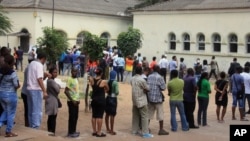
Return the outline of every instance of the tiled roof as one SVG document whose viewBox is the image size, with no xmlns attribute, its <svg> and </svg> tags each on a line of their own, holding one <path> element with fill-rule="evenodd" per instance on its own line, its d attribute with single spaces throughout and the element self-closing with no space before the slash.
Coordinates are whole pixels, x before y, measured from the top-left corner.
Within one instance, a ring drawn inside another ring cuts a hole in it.
<svg viewBox="0 0 250 141">
<path fill-rule="evenodd" d="M 250 8 L 250 0 L 168 0 L 170 1 L 159 3 L 154 5 L 139 9 L 135 10 L 136 11 L 164 11 L 191 10 L 197 10 L 221 9 L 225 9 L 246 8 Z"/>
<path fill-rule="evenodd" d="M 140 0 L 54 0 L 54 4 L 55 10 L 70 11 L 72 12 L 89 13 L 97 14 L 112 15 L 126 16 L 127 15 L 123 15 L 125 12 L 127 8 L 132 7 L 137 4 L 141 2 Z M 0 4 L 1 5 L 8 8 L 35 8 L 48 9 L 52 9 L 53 5 L 53 0 L 3 0 Z"/>
</svg>

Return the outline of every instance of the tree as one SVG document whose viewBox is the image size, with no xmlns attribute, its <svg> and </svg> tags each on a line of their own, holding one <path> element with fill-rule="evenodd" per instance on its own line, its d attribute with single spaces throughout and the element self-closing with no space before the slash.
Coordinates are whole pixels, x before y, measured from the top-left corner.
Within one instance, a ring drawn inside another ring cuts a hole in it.
<svg viewBox="0 0 250 141">
<path fill-rule="evenodd" d="M 123 32 L 118 35 L 117 43 L 118 47 L 121 51 L 123 54 L 123 56 L 133 55 L 132 56 L 136 53 L 139 48 L 141 48 L 142 42 L 141 40 L 142 36 L 142 35 L 139 29 L 135 29 L 131 27 L 129 27 L 127 32 Z"/>
<path fill-rule="evenodd" d="M 82 47 L 89 59 L 94 60 L 99 60 L 103 55 L 103 51 L 106 46 L 107 41 L 106 40 L 99 37 L 88 32 L 84 32 L 83 35 L 84 39 L 83 40 L 83 45 Z"/>
<path fill-rule="evenodd" d="M 6 15 L 7 11 L 6 13 L 3 9 L 4 8 L 0 6 L 0 35 L 6 35 L 6 33 L 9 33 L 11 31 L 12 25 L 10 21 L 10 20 Z"/>
<path fill-rule="evenodd" d="M 83 40 L 83 44 L 82 48 L 85 53 L 86 57 L 85 62 L 85 67 L 83 68 L 86 68 L 87 63 L 89 59 L 93 61 L 96 61 L 102 58 L 103 54 L 103 51 L 107 43 L 108 42 L 104 39 L 100 38 L 99 37 L 88 32 L 83 32 L 82 35 L 83 33 L 82 37 L 84 38 Z M 89 88 L 89 84 L 88 82 L 86 87 L 85 94 L 85 111 L 87 112 L 89 108 L 88 99 Z"/>
<path fill-rule="evenodd" d="M 65 35 L 63 35 L 55 30 L 49 27 L 44 27 L 43 30 L 43 37 L 39 37 L 37 40 L 38 44 L 40 48 L 40 51 L 42 51 L 47 54 L 47 59 L 49 63 L 49 65 L 55 65 L 57 60 L 58 60 L 60 56 L 68 47 L 68 41 Z"/>
</svg>

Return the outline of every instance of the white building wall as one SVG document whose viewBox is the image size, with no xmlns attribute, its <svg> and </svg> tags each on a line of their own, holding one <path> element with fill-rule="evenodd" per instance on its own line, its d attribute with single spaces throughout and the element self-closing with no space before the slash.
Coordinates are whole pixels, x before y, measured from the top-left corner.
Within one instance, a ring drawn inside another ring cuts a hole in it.
<svg viewBox="0 0 250 141">
<path fill-rule="evenodd" d="M 132 25 L 132 18 L 101 15 L 89 14 L 55 11 L 54 16 L 54 27 L 55 29 L 64 31 L 69 39 L 70 47 L 76 44 L 76 40 L 77 34 L 83 31 L 87 31 L 98 36 L 99 36 L 104 32 L 108 32 L 110 35 L 110 46 L 116 45 L 117 36 L 122 32 L 127 31 L 128 27 Z M 42 28 L 46 26 L 52 27 L 52 11 L 36 9 L 9 9 L 8 17 L 10 18 L 13 24 L 13 28 L 12 32 L 19 32 L 22 28 L 26 28 L 31 34 L 30 45 L 35 45 L 38 37 L 42 37 L 43 35 Z M 19 46 L 20 42 L 19 37 L 13 36 L 9 37 L 9 41 L 10 47 Z M 7 45 L 7 41 L 6 37 L 1 36 L 0 39 L 0 46 Z"/>
<path fill-rule="evenodd" d="M 194 12 L 190 11 L 182 12 L 135 12 L 134 17 L 133 26 L 141 31 L 143 35 L 143 43 L 142 48 L 137 52 L 141 52 L 143 56 L 147 57 L 150 62 L 152 57 L 156 56 L 158 61 L 163 53 L 167 53 L 169 61 L 173 55 L 176 55 L 178 59 L 183 56 L 188 67 L 192 67 L 194 62 L 195 62 L 196 58 L 206 59 L 210 61 L 212 55 L 215 55 L 221 70 L 227 71 L 230 63 L 233 59 L 233 57 L 237 57 L 239 61 L 242 65 L 247 61 L 249 61 L 249 54 L 246 53 L 246 35 L 250 33 L 249 27 L 250 23 L 250 19 L 248 18 L 250 15 L 250 10 L 237 10 L 233 11 L 198 11 Z M 230 53 L 229 50 L 228 38 L 231 33 L 237 34 L 238 40 L 238 53 Z M 212 37 L 213 33 L 218 33 L 221 37 L 221 52 L 213 52 Z M 202 32 L 205 36 L 205 51 L 199 51 L 197 43 L 197 35 Z M 182 37 L 184 33 L 188 33 L 190 36 L 190 51 L 183 51 L 183 42 Z M 169 50 L 170 43 L 169 36 L 170 33 L 174 33 L 176 36 L 176 50 Z"/>
</svg>

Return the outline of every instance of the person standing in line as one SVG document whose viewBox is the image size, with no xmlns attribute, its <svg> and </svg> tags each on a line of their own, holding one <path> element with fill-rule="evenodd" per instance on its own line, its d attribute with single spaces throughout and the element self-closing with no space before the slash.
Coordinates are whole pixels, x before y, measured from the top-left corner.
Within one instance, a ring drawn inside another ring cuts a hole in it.
<svg viewBox="0 0 250 141">
<path fill-rule="evenodd" d="M 228 101 L 228 97 L 227 93 L 228 85 L 228 81 L 224 79 L 226 79 L 226 74 L 223 70 L 220 74 L 220 79 L 215 82 L 214 89 L 216 91 L 215 98 L 215 102 L 217 106 L 216 111 L 217 119 L 219 123 L 224 123 L 224 115 L 225 117 Z M 221 114 L 220 113 L 221 105 L 223 108 Z"/>
<path fill-rule="evenodd" d="M 177 57 L 176 56 L 172 56 L 172 59 L 169 63 L 169 72 L 173 71 L 171 70 L 176 70 L 178 68 L 178 64 Z M 170 77 L 170 79 L 171 79 L 171 78 Z"/>
<path fill-rule="evenodd" d="M 105 117 L 105 121 L 107 132 L 112 135 L 116 135 L 116 132 L 114 130 L 114 123 L 115 117 L 117 113 L 117 97 L 119 93 L 119 86 L 116 80 L 116 72 L 112 70 L 110 73 L 110 78 L 108 82 L 109 89 L 108 96 L 106 98 L 106 106 L 105 113 L 106 113 Z"/>
<path fill-rule="evenodd" d="M 153 67 L 156 65 L 157 65 L 156 59 L 155 55 L 152 59 L 151 63 L 150 61 L 149 67 L 151 70 L 152 71 L 153 71 Z"/>
<path fill-rule="evenodd" d="M 35 53 L 34 49 L 30 49 L 32 50 L 28 53 L 28 63 L 31 63 L 31 61 L 35 60 Z"/>
<path fill-rule="evenodd" d="M 42 109 L 43 102 L 42 104 L 43 99 L 46 99 L 48 95 L 47 94 L 43 81 L 46 77 L 50 76 L 49 74 L 44 72 L 44 66 L 43 66 L 46 61 L 46 54 L 42 53 L 38 53 L 37 58 L 37 60 L 32 61 L 28 66 L 27 90 L 28 90 L 27 96 L 28 106 L 28 112 L 29 126 L 32 128 L 38 129 L 40 127 L 42 120 L 43 107 Z"/>
<path fill-rule="evenodd" d="M 169 81 L 168 86 L 168 95 L 170 96 L 170 100 L 169 102 L 170 106 L 171 122 L 171 130 L 174 132 L 176 132 L 178 127 L 176 119 L 176 109 L 177 107 L 181 120 L 182 129 L 183 131 L 187 131 L 189 130 L 189 126 L 187 121 L 186 118 L 184 110 L 183 98 L 183 94 L 184 82 L 182 79 L 178 78 L 178 71 L 176 70 L 172 70 L 170 73 L 172 79 Z"/>
<path fill-rule="evenodd" d="M 129 77 L 129 81 L 131 79 L 132 75 L 133 65 L 133 61 L 134 63 L 132 56 L 130 55 L 126 58 L 125 67 L 125 71 L 124 80 L 124 84 L 126 82 L 128 77 Z"/>
<path fill-rule="evenodd" d="M 58 63 L 58 69 L 59 75 L 63 74 L 63 62 L 65 58 L 66 54 L 65 51 L 63 52 L 62 53 L 60 56 Z"/>
<path fill-rule="evenodd" d="M 242 75 L 244 79 L 244 91 L 245 93 L 243 99 L 243 104 L 244 114 L 249 113 L 249 112 L 250 111 L 246 112 L 246 107 L 245 109 L 246 105 L 246 101 L 248 101 L 248 103 L 249 104 L 250 101 L 250 80 L 249 67 L 247 66 L 244 67 L 244 72 L 241 73 L 241 77 Z M 250 108 L 249 106 L 248 104 L 249 109 L 250 109 Z"/>
<path fill-rule="evenodd" d="M 245 105 L 244 108 L 245 108 L 246 104 L 246 100 L 248 103 L 248 110 L 246 113 L 246 109 L 244 110 L 245 112 L 245 114 L 250 114 L 250 76 L 249 72 L 250 66 L 245 66 L 244 71 L 244 72 L 240 74 L 243 76 L 244 80 L 245 91 L 244 104 Z"/>
<path fill-rule="evenodd" d="M 202 68 L 202 72 L 208 72 L 208 63 L 206 59 L 203 60 Z M 217 79 L 217 74 L 216 77 Z"/>
<path fill-rule="evenodd" d="M 62 105 L 61 104 L 58 96 L 60 92 L 60 86 L 55 81 L 55 79 L 57 76 L 58 71 L 56 67 L 53 67 L 49 69 L 49 73 L 51 74 L 51 79 L 50 77 L 47 81 L 47 90 L 48 96 L 45 101 L 45 112 L 48 116 L 47 123 L 47 128 L 48 132 L 52 132 L 52 135 L 55 136 L 56 125 L 56 121 L 58 110 L 59 107 L 60 109 Z"/>
<path fill-rule="evenodd" d="M 72 55 L 68 49 L 67 52 L 63 61 L 63 70 L 62 75 L 64 75 L 66 70 L 67 70 L 67 76 L 69 76 L 70 72 L 70 71 L 72 68 L 73 60 Z"/>
<path fill-rule="evenodd" d="M 184 95 L 184 105 L 187 122 L 189 123 L 189 128 L 195 129 L 199 128 L 199 127 L 195 125 L 194 118 L 194 113 L 193 115 L 196 105 L 196 100 L 197 84 L 194 75 L 194 70 L 192 68 L 188 68 L 187 71 L 187 75 L 183 77 L 184 83 L 184 89 L 183 87 Z"/>
<path fill-rule="evenodd" d="M 179 71 L 179 78 L 182 79 L 183 79 L 183 78 L 186 74 L 186 70 L 187 68 L 185 63 L 184 62 L 184 58 L 180 58 L 180 62 Z"/>
<path fill-rule="evenodd" d="M 23 100 L 24 108 L 24 115 L 25 127 L 29 127 L 28 112 L 28 105 L 27 96 L 28 92 L 27 87 L 28 71 L 28 68 L 29 64 L 28 64 L 24 71 L 24 76 L 23 85 L 21 91 L 21 96 Z"/>
<path fill-rule="evenodd" d="M 141 66 L 137 66 L 135 69 L 135 75 L 133 76 L 131 80 L 132 92 L 132 101 L 133 105 L 132 110 L 132 134 L 140 134 L 140 128 L 142 133 L 141 136 L 144 138 L 152 138 L 153 136 L 153 135 L 149 133 L 149 129 L 148 127 L 149 123 L 148 118 L 148 110 L 147 93 L 149 90 L 149 88 L 147 84 L 145 79 L 141 76 L 142 72 L 142 68 Z"/>
<path fill-rule="evenodd" d="M 199 127 L 200 126 L 208 126 L 207 121 L 207 110 L 209 102 L 209 95 L 211 92 L 210 84 L 208 80 L 208 74 L 207 72 L 203 72 L 201 75 L 201 76 L 197 83 L 198 89 L 198 105 L 199 103 L 198 110 L 197 119 Z"/>
<path fill-rule="evenodd" d="M 216 60 L 215 61 L 215 56 L 212 56 L 212 59 L 209 65 L 211 66 L 211 70 L 209 75 L 209 79 L 210 79 L 212 75 L 212 73 L 217 81 L 217 76 L 216 71 L 219 70 L 218 64 Z"/>
<path fill-rule="evenodd" d="M 2 105 L 3 109 L 3 111 L 0 117 L 0 129 L 5 123 L 7 126 L 5 130 L 5 137 L 13 137 L 17 136 L 17 134 L 12 132 L 13 127 L 14 125 L 14 121 L 16 113 L 17 103 L 18 102 L 17 89 L 21 87 L 20 86 L 17 74 L 13 69 L 13 68 L 15 61 L 13 56 L 9 54 L 4 57 L 5 64 L 0 70 L 0 104 Z"/>
<path fill-rule="evenodd" d="M 10 52 L 8 48 L 4 46 L 5 47 L 1 47 L 0 52 L 0 69 L 5 66 L 5 61 L 4 60 L 5 56 L 10 54 Z M 0 117 L 3 111 L 2 105 L 0 103 Z"/>
<path fill-rule="evenodd" d="M 123 82 L 123 78 L 125 65 L 125 61 L 122 55 L 123 54 L 118 54 L 118 57 L 116 61 L 117 63 L 117 82 L 120 82 L 118 81 Z"/>
<path fill-rule="evenodd" d="M 16 59 L 17 63 L 16 61 L 17 65 L 17 69 L 18 71 L 20 66 L 22 72 L 23 70 L 23 51 L 20 47 L 19 45 L 17 52 L 16 50 L 17 57 L 17 61 Z"/>
<path fill-rule="evenodd" d="M 142 67 L 143 69 L 147 67 L 149 67 L 149 63 L 144 55 L 142 62 Z"/>
<path fill-rule="evenodd" d="M 138 59 L 137 61 L 137 56 L 134 56 L 133 61 L 134 59 L 133 63 L 132 72 L 132 76 L 136 75 L 135 74 L 135 68 L 138 66 L 140 66 Z"/>
<path fill-rule="evenodd" d="M 160 68 L 160 73 L 163 78 L 165 83 L 166 83 L 167 70 L 168 64 L 168 60 L 167 60 L 165 55 L 162 55 L 162 57 L 158 64 Z"/>
<path fill-rule="evenodd" d="M 166 131 L 165 131 L 163 127 L 164 121 L 164 112 L 163 108 L 164 96 L 162 92 L 163 91 L 166 89 L 166 85 L 163 78 L 162 77 L 159 73 L 160 69 L 159 65 L 154 65 L 153 70 L 153 72 L 148 76 L 147 83 L 149 86 L 148 98 L 149 102 L 148 106 L 149 108 L 149 119 L 152 120 L 155 112 L 156 112 L 156 116 L 158 121 L 159 121 L 159 130 L 158 135 L 167 135 L 170 133 Z"/>
<path fill-rule="evenodd" d="M 237 106 L 237 102 L 239 106 L 240 118 L 241 121 L 247 121 L 249 120 L 244 117 L 245 116 L 243 106 L 244 106 L 243 102 L 243 98 L 244 94 L 245 93 L 241 92 L 241 96 L 239 96 L 238 92 L 243 91 L 244 91 L 245 87 L 244 89 L 244 80 L 243 76 L 240 75 L 241 71 L 242 73 L 242 68 L 243 67 L 239 66 L 237 68 L 236 66 L 235 72 L 231 77 L 232 94 L 233 99 L 232 108 L 232 120 L 236 120 L 235 113 L 236 108 Z"/>
<path fill-rule="evenodd" d="M 107 82 L 106 80 L 102 80 L 101 78 L 103 71 L 102 69 L 98 67 L 95 71 L 96 75 L 96 77 L 95 78 L 91 77 L 89 79 L 90 84 L 92 87 L 93 92 L 92 93 L 92 100 L 91 104 L 92 110 L 92 125 L 93 131 L 92 135 L 98 137 L 106 137 L 106 134 L 102 133 L 101 131 L 103 119 L 104 111 L 105 113 L 106 104 L 105 93 L 109 91 L 109 87 Z M 114 69 L 113 71 L 115 71 Z"/>
<path fill-rule="evenodd" d="M 79 136 L 80 132 L 76 132 L 76 128 L 78 119 L 79 107 L 80 102 L 79 89 L 79 83 L 77 77 L 78 68 L 74 67 L 72 67 L 71 74 L 72 75 L 68 78 L 66 87 L 64 92 L 66 95 L 68 100 L 67 101 L 68 111 L 69 115 L 68 124 L 68 137 L 75 138 Z"/>
<path fill-rule="evenodd" d="M 17 60 L 18 56 L 16 47 L 14 47 L 14 51 L 13 54 L 15 61 L 15 68 L 17 71 Z"/>
<path fill-rule="evenodd" d="M 197 83 L 199 79 L 200 79 L 202 71 L 202 66 L 200 62 L 200 60 L 201 59 L 197 58 L 197 61 L 195 65 L 194 66 L 195 75 L 194 75 L 196 79 L 196 81 Z"/>
<path fill-rule="evenodd" d="M 138 53 L 137 59 L 140 65 L 142 65 L 143 57 L 142 58 L 141 53 Z"/>
<path fill-rule="evenodd" d="M 232 93 L 232 88 L 231 83 L 232 85 L 231 80 L 231 76 L 234 74 L 237 67 L 241 65 L 237 62 L 237 58 L 233 58 L 233 62 L 230 63 L 230 66 L 228 70 L 229 82 L 230 86 L 229 84 L 229 92 Z"/>
</svg>

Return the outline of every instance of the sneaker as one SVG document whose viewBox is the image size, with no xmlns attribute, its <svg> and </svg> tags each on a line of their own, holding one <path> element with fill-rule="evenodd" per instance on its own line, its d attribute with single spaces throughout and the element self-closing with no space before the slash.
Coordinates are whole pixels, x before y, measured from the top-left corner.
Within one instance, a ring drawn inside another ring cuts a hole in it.
<svg viewBox="0 0 250 141">
<path fill-rule="evenodd" d="M 72 134 L 68 134 L 68 137 L 72 138 L 76 138 L 79 137 L 79 134 L 73 133 Z"/>
<path fill-rule="evenodd" d="M 169 132 L 168 132 L 163 129 L 161 129 L 160 131 L 159 129 L 158 135 L 169 135 Z"/>
<path fill-rule="evenodd" d="M 141 136 L 144 138 L 152 138 L 153 136 L 153 135 L 149 133 L 145 133 Z"/>
</svg>

